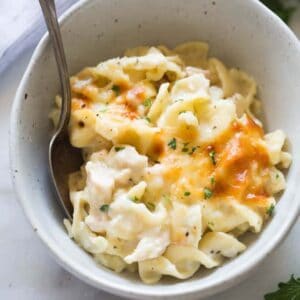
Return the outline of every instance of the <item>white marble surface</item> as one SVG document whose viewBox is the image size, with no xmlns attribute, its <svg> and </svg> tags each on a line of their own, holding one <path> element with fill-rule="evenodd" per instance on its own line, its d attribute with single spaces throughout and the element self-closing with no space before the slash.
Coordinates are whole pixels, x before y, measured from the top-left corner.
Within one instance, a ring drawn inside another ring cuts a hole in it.
<svg viewBox="0 0 300 300">
<path fill-rule="evenodd" d="M 45 247 L 35 234 L 25 217 L 21 208 L 13 192 L 9 172 L 8 143 L 8 130 L 10 107 L 18 84 L 31 55 L 33 49 L 29 49 L 5 74 L 0 77 L 0 135 L 2 143 L 0 149 L 0 271 L 0 299 L 7 300 L 21 299 L 26 300 L 69 300 L 120 299 L 114 296 L 109 295 L 85 284 L 58 266 L 47 251 Z M 212 297 L 206 300 L 256 300 L 263 299 L 264 294 L 275 289 L 278 282 L 287 280 L 292 273 L 300 277 L 300 261 L 299 257 L 300 249 L 300 220 L 298 220 L 293 229 L 282 245 L 266 259 L 252 275 L 241 284 L 221 294 Z M 300 17 L 298 22 L 294 21 L 293 26 L 300 33 Z"/>
<path fill-rule="evenodd" d="M 43 19 L 41 10 L 38 1 L 18 0 L 1 0 L 0 5 L 0 73 L 21 53 L 26 49 L 36 43 L 45 31 L 46 29 Z M 55 0 L 58 14 L 59 15 L 78 0 Z"/>
</svg>

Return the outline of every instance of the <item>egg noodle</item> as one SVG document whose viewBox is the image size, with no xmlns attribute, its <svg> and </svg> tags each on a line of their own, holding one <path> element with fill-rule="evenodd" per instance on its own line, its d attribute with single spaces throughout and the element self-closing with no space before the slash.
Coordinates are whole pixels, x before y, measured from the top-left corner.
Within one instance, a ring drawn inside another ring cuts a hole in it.
<svg viewBox="0 0 300 300">
<path fill-rule="evenodd" d="M 229 69 L 217 58 L 208 58 L 208 45 L 201 42 L 188 42 L 171 50 L 163 46 L 153 47 L 139 47 L 126 51 L 124 57 L 110 59 L 94 67 L 85 68 L 71 79 L 72 97 L 72 108 L 69 135 L 72 146 L 81 148 L 85 162 L 79 171 L 70 175 L 69 185 L 71 201 L 74 209 L 73 220 L 64 222 L 70 236 L 98 262 L 119 273 L 124 270 L 137 271 L 144 282 L 151 284 L 159 281 L 164 274 L 182 279 L 190 278 L 200 267 L 213 268 L 219 266 L 228 258 L 233 258 L 246 249 L 246 245 L 239 241 L 240 236 L 248 231 L 256 233 L 261 231 L 264 221 L 271 216 L 276 203 L 274 196 L 285 188 L 285 179 L 281 169 L 290 167 L 291 155 L 283 150 L 286 137 L 280 129 L 266 135 L 259 120 L 260 102 L 256 97 L 257 89 L 256 82 L 247 74 L 237 69 Z M 57 95 L 55 108 L 51 113 L 51 119 L 57 124 L 61 106 L 61 98 Z"/>
</svg>

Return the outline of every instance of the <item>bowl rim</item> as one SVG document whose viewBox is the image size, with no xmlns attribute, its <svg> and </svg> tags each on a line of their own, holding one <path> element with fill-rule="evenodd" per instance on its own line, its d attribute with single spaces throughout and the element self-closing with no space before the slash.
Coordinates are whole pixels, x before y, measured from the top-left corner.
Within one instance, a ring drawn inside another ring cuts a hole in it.
<svg viewBox="0 0 300 300">
<path fill-rule="evenodd" d="M 295 222 L 300 212 L 300 201 L 298 201 L 296 208 L 291 214 L 290 217 L 273 237 L 252 260 L 236 269 L 231 272 L 227 278 L 220 279 L 208 284 L 204 287 L 198 288 L 197 284 L 187 287 L 183 287 L 179 292 L 166 289 L 160 289 L 144 292 L 141 287 L 133 288 L 129 288 L 125 285 L 121 285 L 102 277 L 96 276 L 91 273 L 87 273 L 81 266 L 75 262 L 48 236 L 47 232 L 38 227 L 39 222 L 29 204 L 27 206 L 26 193 L 23 193 L 22 184 L 22 177 L 18 176 L 14 176 L 14 170 L 18 169 L 18 159 L 16 159 L 15 150 L 18 143 L 18 129 L 17 122 L 23 97 L 30 74 L 35 65 L 37 59 L 50 43 L 48 33 L 45 33 L 34 50 L 33 54 L 18 87 L 11 109 L 9 137 L 10 169 L 14 190 L 26 216 L 39 237 L 47 247 L 49 251 L 58 263 L 60 265 L 85 282 L 104 291 L 122 296 L 143 297 L 150 297 L 157 299 L 160 297 L 170 298 L 175 296 L 187 296 L 202 292 L 198 296 L 202 298 L 222 291 L 240 282 L 252 271 L 256 268 L 268 254 L 274 250 L 285 237 Z M 284 22 L 267 8 L 259 0 L 248 0 L 251 4 L 264 12 L 266 16 L 281 26 L 285 33 L 297 46 L 300 54 L 300 44 L 298 38 Z M 80 0 L 70 7 L 59 19 L 60 24 L 64 24 L 66 20 L 83 7 L 94 0 Z M 299 198 L 295 193 L 294 197 Z M 300 175 L 300 169 L 297 174 Z"/>
</svg>

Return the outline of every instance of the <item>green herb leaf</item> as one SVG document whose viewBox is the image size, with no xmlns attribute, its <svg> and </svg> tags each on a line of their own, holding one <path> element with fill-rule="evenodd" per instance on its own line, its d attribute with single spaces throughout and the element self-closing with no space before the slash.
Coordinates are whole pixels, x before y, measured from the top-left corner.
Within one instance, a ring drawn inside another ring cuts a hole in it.
<svg viewBox="0 0 300 300">
<path fill-rule="evenodd" d="M 278 0 L 261 0 L 262 4 L 263 3 L 276 14 L 285 22 L 288 23 L 295 10 L 295 7 L 288 6 L 284 3 L 286 3 L 286 1 Z"/>
<path fill-rule="evenodd" d="M 185 153 L 189 151 L 189 147 L 188 149 L 185 145 L 182 149 L 182 153 L 183 152 Z"/>
<path fill-rule="evenodd" d="M 275 207 L 276 206 L 272 203 L 268 208 L 266 212 L 270 217 L 273 215 Z"/>
<path fill-rule="evenodd" d="M 118 152 L 126 148 L 122 146 L 123 147 L 115 147 L 115 151 Z"/>
<path fill-rule="evenodd" d="M 177 146 L 177 142 L 175 138 L 171 138 L 173 139 L 168 143 L 168 145 L 171 149 L 176 150 Z"/>
<path fill-rule="evenodd" d="M 100 110 L 97 112 L 103 113 L 107 112 L 108 109 L 106 108 L 104 108 Z"/>
<path fill-rule="evenodd" d="M 151 107 L 152 103 L 152 100 L 150 98 L 146 98 L 143 103 L 144 106 L 148 108 Z"/>
<path fill-rule="evenodd" d="M 100 209 L 102 212 L 108 212 L 109 209 L 109 205 L 107 204 L 105 204 L 101 206 Z"/>
<path fill-rule="evenodd" d="M 155 204 L 151 202 L 146 202 L 145 204 L 147 208 L 151 211 L 154 211 L 155 209 Z"/>
<path fill-rule="evenodd" d="M 192 147 L 191 151 L 188 153 L 191 155 L 196 151 L 197 147 Z"/>
<path fill-rule="evenodd" d="M 145 116 L 144 118 L 147 122 L 151 123 L 151 119 L 149 117 Z"/>
<path fill-rule="evenodd" d="M 172 203 L 170 197 L 165 195 L 163 197 L 163 201 L 164 205 L 168 207 L 172 207 Z"/>
<path fill-rule="evenodd" d="M 211 185 L 214 185 L 215 183 L 215 178 L 212 176 L 210 179 Z"/>
<path fill-rule="evenodd" d="M 185 191 L 184 194 L 184 196 L 190 196 L 191 193 L 189 191 Z"/>
<path fill-rule="evenodd" d="M 214 166 L 215 164 L 216 166 L 216 159 L 215 155 L 216 157 L 216 152 L 213 150 L 209 152 L 209 155 Z"/>
<path fill-rule="evenodd" d="M 264 297 L 265 300 L 299 300 L 300 298 L 300 278 L 296 279 L 293 274 L 288 282 L 284 283 L 279 283 L 278 285 L 279 289 L 275 292 L 267 294 Z"/>
<path fill-rule="evenodd" d="M 112 89 L 115 93 L 117 97 L 118 96 L 120 95 L 120 87 L 117 85 L 113 85 L 112 88 Z"/>
<path fill-rule="evenodd" d="M 134 197 L 130 197 L 130 200 L 136 203 L 140 202 L 140 199 L 136 196 L 132 196 Z"/>
<path fill-rule="evenodd" d="M 212 229 L 214 225 L 214 223 L 210 221 L 207 223 L 207 225 L 209 228 L 209 229 L 213 230 Z"/>
<path fill-rule="evenodd" d="M 212 197 L 213 193 L 212 190 L 206 187 L 204 189 L 204 199 L 208 199 Z"/>
</svg>

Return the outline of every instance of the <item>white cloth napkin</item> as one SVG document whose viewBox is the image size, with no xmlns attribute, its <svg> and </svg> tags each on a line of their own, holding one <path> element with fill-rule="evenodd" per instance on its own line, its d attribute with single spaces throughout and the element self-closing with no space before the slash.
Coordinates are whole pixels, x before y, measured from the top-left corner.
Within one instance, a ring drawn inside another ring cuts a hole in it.
<svg viewBox="0 0 300 300">
<path fill-rule="evenodd" d="M 27 48 L 37 43 L 41 36 L 46 30 L 46 28 L 38 0 L 0 0 L 0 73 L 4 71 L 16 58 L 20 54 Z M 68 8 L 78 0 L 56 0 L 56 5 L 59 16 Z"/>
</svg>

